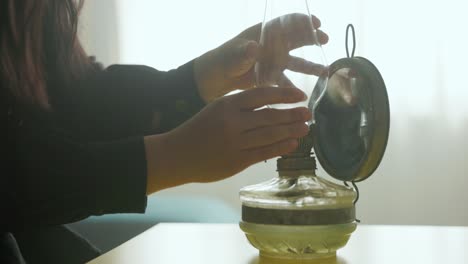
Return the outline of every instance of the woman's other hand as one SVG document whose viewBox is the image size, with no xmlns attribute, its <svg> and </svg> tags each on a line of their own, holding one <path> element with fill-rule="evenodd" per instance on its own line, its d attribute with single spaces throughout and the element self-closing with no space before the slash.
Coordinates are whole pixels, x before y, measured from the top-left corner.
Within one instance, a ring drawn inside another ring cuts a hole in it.
<svg viewBox="0 0 468 264">
<path fill-rule="evenodd" d="M 253 87 L 254 83 L 254 67 L 259 51 L 258 43 L 255 41 L 236 37 L 225 43 L 219 47 L 206 53 L 195 60 L 194 73 L 199 93 L 205 102 L 210 102 L 236 89 L 247 89 Z"/>
<path fill-rule="evenodd" d="M 297 57 L 291 56 L 289 51 L 308 45 L 324 44 L 328 42 L 328 35 L 320 30 L 321 23 L 319 19 L 314 16 L 310 17 L 302 14 L 290 14 L 272 20 L 267 23 L 264 30 L 265 45 L 260 48 L 261 24 L 254 25 L 219 47 L 204 54 L 196 59 L 194 72 L 200 95 L 206 102 L 210 102 L 234 90 L 239 89 L 243 90 L 253 88 L 256 84 L 256 78 L 254 68 L 256 61 L 263 62 L 267 69 L 272 69 L 280 73 L 286 69 L 301 73 L 318 75 L 323 70 L 323 66 Z M 285 76 L 281 74 L 282 80 L 276 80 L 280 86 L 292 86 Z M 316 35 L 312 32 L 316 28 Z M 313 27 L 309 22 L 312 21 Z"/>
<path fill-rule="evenodd" d="M 166 188 L 192 182 L 211 182 L 223 179 L 231 176 L 258 162 L 289 153 L 298 147 L 298 139 L 308 134 L 308 127 L 305 122 L 311 118 L 308 108 L 282 109 L 284 110 L 263 108 L 265 105 L 283 103 L 295 103 L 305 100 L 306 96 L 302 91 L 294 88 L 258 88 L 227 96 L 214 101 L 190 120 L 168 133 L 146 137 L 145 142 L 148 165 L 148 194 Z"/>
</svg>

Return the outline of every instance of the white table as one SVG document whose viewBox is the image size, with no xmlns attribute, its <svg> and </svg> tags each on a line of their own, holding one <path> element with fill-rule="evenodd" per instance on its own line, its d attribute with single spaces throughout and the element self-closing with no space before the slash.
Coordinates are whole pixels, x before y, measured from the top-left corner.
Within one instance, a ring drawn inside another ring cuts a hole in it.
<svg viewBox="0 0 468 264">
<path fill-rule="evenodd" d="M 113 250 L 90 262 L 94 264 L 125 264 L 129 263 L 148 264 L 177 264 L 181 263 L 200 264 L 258 264 L 273 263 L 259 258 L 258 251 L 249 244 L 243 233 L 236 224 L 159 224 Z M 468 264 L 468 227 L 397 226 L 372 226 L 360 225 L 353 234 L 347 246 L 338 251 L 336 260 L 315 263 L 355 264 Z M 285 262 L 287 263 L 306 263 L 300 262 Z"/>
</svg>

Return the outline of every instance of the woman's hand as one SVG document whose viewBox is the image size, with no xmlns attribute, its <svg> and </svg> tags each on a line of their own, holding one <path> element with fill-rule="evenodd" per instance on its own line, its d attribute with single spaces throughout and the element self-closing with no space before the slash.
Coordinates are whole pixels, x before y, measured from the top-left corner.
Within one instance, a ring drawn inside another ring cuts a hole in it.
<svg viewBox="0 0 468 264">
<path fill-rule="evenodd" d="M 256 84 L 262 86 L 276 86 L 274 85 L 296 87 L 284 73 L 286 69 L 304 74 L 320 76 L 324 69 L 324 66 L 307 60 L 302 58 L 290 55 L 290 51 L 304 46 L 319 45 L 326 43 L 328 40 L 328 36 L 317 28 L 321 27 L 321 23 L 317 18 L 308 16 L 303 14 L 289 14 L 272 20 L 267 22 L 263 30 L 260 42 L 261 47 L 255 74 L 256 80 Z"/>
<path fill-rule="evenodd" d="M 195 77 L 201 97 L 208 103 L 236 89 L 246 89 L 253 88 L 256 84 L 254 65 L 258 61 L 266 65 L 270 65 L 269 69 L 278 73 L 288 69 L 292 71 L 317 75 L 322 71 L 323 66 L 289 55 L 290 51 L 306 45 L 324 44 L 328 42 L 328 37 L 323 31 L 319 30 L 321 23 L 319 19 L 313 16 L 311 25 L 311 18 L 302 14 L 290 14 L 272 20 L 267 23 L 264 30 L 264 45 L 260 47 L 261 24 L 254 25 L 219 47 L 206 53 L 195 60 Z M 285 76 L 280 73 L 281 80 L 275 80 L 279 84 L 285 86 L 292 86 Z M 312 33 L 315 28 L 316 34 Z"/>
<path fill-rule="evenodd" d="M 308 126 L 304 123 L 311 118 L 310 113 L 306 108 L 286 109 L 281 110 L 264 108 L 260 110 L 255 110 L 269 104 L 288 103 L 295 103 L 305 100 L 306 96 L 303 92 L 297 89 L 285 88 L 258 88 L 221 98 L 211 103 L 195 116 L 179 127 L 165 134 L 146 137 L 145 142 L 148 165 L 148 194 L 166 188 L 192 182 L 210 182 L 219 180 L 232 176 L 255 163 L 288 153 L 296 149 L 298 145 L 297 139 L 305 136 L 308 132 Z"/>
</svg>

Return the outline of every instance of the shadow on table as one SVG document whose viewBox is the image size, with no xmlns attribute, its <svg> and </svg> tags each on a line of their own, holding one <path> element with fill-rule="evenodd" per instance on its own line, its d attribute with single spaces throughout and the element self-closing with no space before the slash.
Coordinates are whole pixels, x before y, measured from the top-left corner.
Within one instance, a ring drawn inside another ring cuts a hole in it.
<svg viewBox="0 0 468 264">
<path fill-rule="evenodd" d="M 256 256 L 250 260 L 248 264 L 350 264 L 350 263 L 343 259 L 339 257 L 335 257 L 323 259 L 312 260 L 298 259 L 294 260 L 288 259 L 277 259 L 267 258 L 260 256 Z"/>
</svg>

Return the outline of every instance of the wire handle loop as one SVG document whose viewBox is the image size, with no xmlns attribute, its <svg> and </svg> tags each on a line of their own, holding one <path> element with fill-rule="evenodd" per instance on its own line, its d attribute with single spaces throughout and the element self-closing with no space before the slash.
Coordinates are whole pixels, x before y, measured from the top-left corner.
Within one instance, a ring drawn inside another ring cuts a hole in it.
<svg viewBox="0 0 468 264">
<path fill-rule="evenodd" d="M 352 202 L 356 205 L 360 197 L 359 189 L 358 188 L 355 182 L 353 181 L 351 181 L 352 186 L 354 190 L 355 190 L 357 195 L 356 198 L 356 199 Z M 343 182 L 346 187 L 352 187 L 348 184 L 349 183 L 345 181 Z"/>
<path fill-rule="evenodd" d="M 347 58 L 354 57 L 356 47 L 356 43 L 355 30 L 353 25 L 349 23 L 346 29 L 346 37 L 345 41 L 346 41 L 345 45 L 346 51 Z M 350 29 L 352 33 L 352 51 L 350 56 L 349 49 L 349 33 Z"/>
<path fill-rule="evenodd" d="M 358 188 L 355 182 L 353 181 L 351 181 L 352 186 L 355 191 L 356 191 L 357 195 L 355 200 L 353 202 L 355 206 L 358 201 L 360 197 L 359 189 Z M 348 183 L 348 182 L 345 181 L 344 184 L 346 187 L 350 187 Z M 360 223 L 362 221 L 356 218 L 356 222 Z"/>
</svg>

